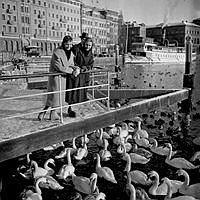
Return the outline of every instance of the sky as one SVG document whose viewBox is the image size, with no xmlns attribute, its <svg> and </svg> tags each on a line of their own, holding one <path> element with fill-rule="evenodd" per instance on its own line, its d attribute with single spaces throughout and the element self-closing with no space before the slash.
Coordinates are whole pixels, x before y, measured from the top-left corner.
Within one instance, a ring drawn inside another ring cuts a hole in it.
<svg viewBox="0 0 200 200">
<path fill-rule="evenodd" d="M 147 25 L 153 25 L 161 23 L 165 23 L 180 22 L 183 20 L 191 21 L 195 18 L 200 18 L 200 0 L 83 0 L 83 2 L 88 3 L 94 6 L 98 6 L 113 10 L 120 11 L 121 9 L 125 21 L 131 21 L 129 22 L 135 21 L 138 23 L 144 23 Z"/>
</svg>

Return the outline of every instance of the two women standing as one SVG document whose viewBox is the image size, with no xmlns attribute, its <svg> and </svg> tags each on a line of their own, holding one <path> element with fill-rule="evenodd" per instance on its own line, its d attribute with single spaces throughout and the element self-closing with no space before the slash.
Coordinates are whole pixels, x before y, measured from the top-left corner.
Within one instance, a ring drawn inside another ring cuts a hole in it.
<svg viewBox="0 0 200 200">
<path fill-rule="evenodd" d="M 88 72 L 92 69 L 94 61 L 92 53 L 92 49 L 93 43 L 91 38 L 87 37 L 84 44 L 80 48 L 76 48 L 76 50 L 73 54 L 72 49 L 72 38 L 69 36 L 64 36 L 61 47 L 55 49 L 52 56 L 50 65 L 49 72 L 63 72 L 66 74 L 61 76 L 61 90 L 71 89 L 74 88 L 88 86 L 89 84 L 89 74 Z M 68 92 L 62 92 L 62 100 L 60 100 L 59 93 L 48 94 L 45 106 L 43 109 L 44 111 L 40 112 L 38 116 L 38 120 L 42 120 L 44 117 L 48 108 L 56 108 L 50 112 L 50 120 L 56 120 L 61 119 L 57 112 L 57 107 L 61 106 L 59 102 L 62 102 L 62 106 L 68 104 L 76 103 L 88 100 L 87 99 L 87 89 L 83 89 L 81 90 L 76 90 Z M 48 80 L 48 92 L 52 92 L 59 91 L 60 89 L 58 76 L 50 76 Z M 70 117 L 76 117 L 76 113 L 69 106 L 68 113 Z"/>
</svg>

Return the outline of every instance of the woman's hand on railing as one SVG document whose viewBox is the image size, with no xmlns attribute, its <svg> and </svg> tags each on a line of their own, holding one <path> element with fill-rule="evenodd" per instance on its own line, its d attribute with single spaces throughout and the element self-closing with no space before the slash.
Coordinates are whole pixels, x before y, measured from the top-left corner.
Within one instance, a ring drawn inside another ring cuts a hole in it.
<svg viewBox="0 0 200 200">
<path fill-rule="evenodd" d="M 76 67 L 78 68 L 75 68 L 72 74 L 76 77 L 80 74 L 80 68 Z"/>
</svg>

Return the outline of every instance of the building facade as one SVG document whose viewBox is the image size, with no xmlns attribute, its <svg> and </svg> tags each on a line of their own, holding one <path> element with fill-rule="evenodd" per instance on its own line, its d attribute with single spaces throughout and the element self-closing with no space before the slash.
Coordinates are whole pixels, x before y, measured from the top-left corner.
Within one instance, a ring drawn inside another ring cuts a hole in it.
<svg viewBox="0 0 200 200">
<path fill-rule="evenodd" d="M 0 26 L 1 31 L 0 38 L 0 45 L 1 43 L 0 51 L 11 52 L 19 52 L 23 51 L 24 47 L 30 45 L 36 45 L 40 47 L 42 55 L 47 55 L 51 54 L 54 48 L 61 44 L 62 38 L 66 35 L 71 35 L 76 44 L 80 39 L 79 37 L 81 32 L 80 23 L 80 13 L 81 3 L 77 1 L 73 0 L 6 0 L 0 0 L 0 11 L 1 9 Z"/>
</svg>

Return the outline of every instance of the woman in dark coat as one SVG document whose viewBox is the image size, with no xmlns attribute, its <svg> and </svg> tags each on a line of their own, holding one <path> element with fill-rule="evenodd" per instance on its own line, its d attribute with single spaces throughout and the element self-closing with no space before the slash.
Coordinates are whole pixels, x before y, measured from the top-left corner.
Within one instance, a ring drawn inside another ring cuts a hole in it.
<svg viewBox="0 0 200 200">
<path fill-rule="evenodd" d="M 89 37 L 87 37 L 83 46 L 76 50 L 75 61 L 76 65 L 80 68 L 80 72 L 82 72 L 76 77 L 72 77 L 68 79 L 66 79 L 66 87 L 69 88 L 75 88 L 80 87 L 89 86 L 90 80 L 90 75 L 89 71 L 92 70 L 94 62 L 94 60 L 92 50 L 93 42 L 91 38 Z M 77 103 L 82 102 L 87 100 L 87 89 L 83 89 L 74 91 L 68 92 L 66 92 L 66 102 L 75 103 Z"/>
<path fill-rule="evenodd" d="M 75 76 L 77 75 L 77 68 L 74 63 L 74 55 L 71 50 L 72 46 L 72 40 L 71 36 L 65 36 L 63 39 L 62 44 L 61 46 L 55 49 L 52 56 L 50 65 L 49 72 L 56 73 L 62 72 L 66 73 L 66 75 L 62 76 L 61 77 L 61 90 L 66 90 L 66 83 L 67 74 L 72 74 L 70 75 Z M 44 111 L 39 113 L 38 118 L 41 121 L 46 113 L 46 111 L 49 107 L 54 108 L 61 106 L 60 103 L 60 98 L 59 93 L 54 93 L 52 94 L 48 94 L 47 97 L 44 109 Z M 47 91 L 50 92 L 58 91 L 60 90 L 59 85 L 59 77 L 57 76 L 49 76 L 48 81 L 48 87 Z M 56 110 L 52 110 L 50 114 L 50 119 L 56 120 L 60 118 Z M 63 92 L 62 95 L 62 105 L 66 104 L 65 103 L 65 92 Z"/>
</svg>

